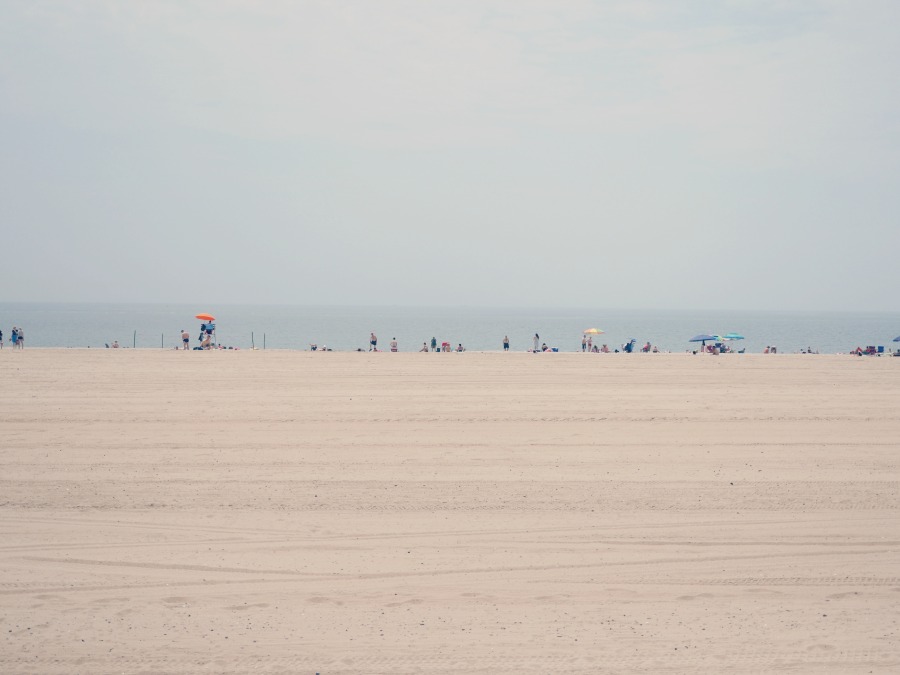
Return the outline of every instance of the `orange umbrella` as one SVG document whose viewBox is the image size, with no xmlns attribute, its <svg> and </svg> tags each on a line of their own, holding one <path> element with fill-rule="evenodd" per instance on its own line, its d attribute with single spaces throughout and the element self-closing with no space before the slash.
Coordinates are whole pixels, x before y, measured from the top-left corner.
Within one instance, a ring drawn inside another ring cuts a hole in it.
<svg viewBox="0 0 900 675">
<path fill-rule="evenodd" d="M 206 321 L 215 321 L 215 317 L 211 315 L 207 314 L 198 314 L 195 318 Z"/>
</svg>

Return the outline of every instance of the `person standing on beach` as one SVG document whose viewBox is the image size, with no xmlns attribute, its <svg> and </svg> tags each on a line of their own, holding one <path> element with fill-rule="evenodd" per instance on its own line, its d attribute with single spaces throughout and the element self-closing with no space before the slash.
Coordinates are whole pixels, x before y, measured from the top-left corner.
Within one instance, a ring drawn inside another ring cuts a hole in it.
<svg viewBox="0 0 900 675">
<path fill-rule="evenodd" d="M 586 336 L 583 335 L 581 343 L 582 352 L 585 352 L 587 349 L 587 340 Z"/>
<path fill-rule="evenodd" d="M 182 350 L 189 350 L 189 341 L 190 337 L 188 332 L 182 328 L 181 335 L 183 346 Z"/>
<path fill-rule="evenodd" d="M 390 343 L 390 348 L 391 352 L 398 352 L 398 343 L 396 339 L 396 337 L 394 337 Z"/>
<path fill-rule="evenodd" d="M 16 326 L 13 326 L 11 332 L 11 346 L 14 350 L 17 346 L 18 334 L 18 330 Z"/>
<path fill-rule="evenodd" d="M 437 341 L 435 337 L 433 336 L 431 340 L 431 348 L 432 352 L 436 352 L 437 350 Z"/>
<path fill-rule="evenodd" d="M 17 347 L 20 349 L 24 349 L 24 332 L 20 327 L 18 330 L 18 334 Z"/>
<path fill-rule="evenodd" d="M 4 348 L 3 347 L 3 336 L 2 329 L 0 329 L 0 349 Z"/>
<path fill-rule="evenodd" d="M 587 349 L 590 353 L 593 347 L 592 336 L 587 337 Z"/>
<path fill-rule="evenodd" d="M 509 340 L 508 336 L 505 336 L 503 340 L 503 347 L 504 351 L 509 351 Z"/>
<path fill-rule="evenodd" d="M 540 341 L 539 334 L 535 333 L 533 340 L 533 351 L 538 353 L 539 349 Z"/>
<path fill-rule="evenodd" d="M 377 351 L 377 338 L 374 332 L 373 332 L 371 333 L 370 334 L 370 347 L 369 351 Z"/>
</svg>

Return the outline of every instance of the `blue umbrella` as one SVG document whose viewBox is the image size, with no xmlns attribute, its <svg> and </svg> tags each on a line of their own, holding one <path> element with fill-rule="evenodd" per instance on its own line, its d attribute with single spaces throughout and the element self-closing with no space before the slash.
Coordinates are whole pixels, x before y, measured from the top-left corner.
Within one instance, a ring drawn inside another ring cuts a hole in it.
<svg viewBox="0 0 900 675">
<path fill-rule="evenodd" d="M 735 333 L 727 333 L 724 337 L 724 339 L 729 340 L 739 340 L 746 339 L 742 335 Z"/>
<path fill-rule="evenodd" d="M 900 342 L 900 336 L 897 337 L 893 339 L 894 342 Z"/>
<path fill-rule="evenodd" d="M 703 342 L 707 341 L 716 340 L 716 336 L 705 334 L 699 334 L 690 339 L 689 342 Z"/>
</svg>

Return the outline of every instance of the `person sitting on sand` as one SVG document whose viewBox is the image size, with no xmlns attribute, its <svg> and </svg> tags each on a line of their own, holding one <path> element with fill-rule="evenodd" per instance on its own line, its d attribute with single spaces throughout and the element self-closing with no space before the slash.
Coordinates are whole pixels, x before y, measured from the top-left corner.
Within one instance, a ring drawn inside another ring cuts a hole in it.
<svg viewBox="0 0 900 675">
<path fill-rule="evenodd" d="M 427 343 L 428 342 L 423 342 L 423 347 L 418 351 L 421 352 L 429 352 L 429 347 Z"/>
<path fill-rule="evenodd" d="M 609 349 L 607 344 L 603 344 L 600 350 L 601 353 L 609 353 Z"/>
<path fill-rule="evenodd" d="M 465 349 L 462 345 L 460 342 L 456 350 L 457 352 L 461 352 L 465 351 Z"/>
<path fill-rule="evenodd" d="M 396 337 L 394 337 L 389 344 L 390 344 L 390 351 L 393 352 L 398 352 L 398 343 Z"/>
<path fill-rule="evenodd" d="M 600 353 L 600 350 L 598 346 L 596 345 L 595 344 L 592 348 L 591 352 L 594 353 Z"/>
<path fill-rule="evenodd" d="M 120 347 L 118 341 L 116 340 L 115 339 L 112 343 L 111 348 L 117 349 Z"/>
<path fill-rule="evenodd" d="M 203 336 L 200 347 L 207 350 L 211 348 L 211 337 L 208 333 L 204 333 Z"/>
</svg>

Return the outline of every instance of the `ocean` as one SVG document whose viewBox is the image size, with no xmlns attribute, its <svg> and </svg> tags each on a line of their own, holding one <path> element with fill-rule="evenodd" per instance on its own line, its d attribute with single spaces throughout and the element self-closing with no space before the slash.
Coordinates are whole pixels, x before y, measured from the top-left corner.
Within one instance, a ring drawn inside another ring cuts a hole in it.
<svg viewBox="0 0 900 675">
<path fill-rule="evenodd" d="M 173 348 L 180 345 L 180 329 L 188 329 L 195 346 L 200 324 L 194 314 L 209 312 L 216 317 L 218 342 L 232 347 L 307 350 L 311 343 L 342 351 L 368 348 L 369 332 L 375 331 L 382 349 L 396 336 L 402 351 L 416 351 L 433 337 L 477 351 L 502 349 L 502 338 L 508 334 L 513 352 L 528 350 L 537 331 L 541 342 L 564 351 L 578 351 L 583 330 L 594 327 L 606 331 L 594 340 L 613 349 L 634 337 L 641 345 L 648 340 L 664 351 L 681 352 L 694 348 L 689 339 L 698 333 L 723 334 L 733 331 L 746 337 L 732 345 L 757 353 L 774 344 L 782 354 L 810 349 L 824 353 L 846 352 L 858 346 L 884 345 L 886 350 L 899 345 L 890 341 L 900 334 L 900 313 L 691 311 L 659 310 L 435 308 L 395 307 L 317 307 L 257 305 L 227 305 L 205 306 L 170 304 L 0 303 L 0 325 L 7 348 L 12 325 L 24 328 L 27 347 L 101 348 L 117 339 L 122 347 Z"/>
</svg>

